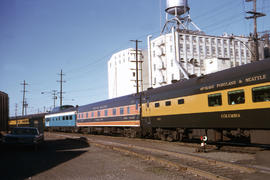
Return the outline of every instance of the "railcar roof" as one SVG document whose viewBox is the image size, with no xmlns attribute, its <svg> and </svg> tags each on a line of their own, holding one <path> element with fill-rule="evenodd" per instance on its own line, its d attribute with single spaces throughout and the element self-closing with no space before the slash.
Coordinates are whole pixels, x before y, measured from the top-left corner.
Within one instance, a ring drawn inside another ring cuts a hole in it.
<svg viewBox="0 0 270 180">
<path fill-rule="evenodd" d="M 77 109 L 77 107 L 71 106 L 64 106 L 60 107 L 60 106 L 55 108 L 50 112 L 48 114 L 62 113 L 63 112 L 76 111 Z"/>
<path fill-rule="evenodd" d="M 31 119 L 36 118 L 34 119 L 39 118 L 43 118 L 44 117 L 46 113 L 41 113 L 37 114 L 33 114 L 22 116 L 10 117 L 10 120 L 14 120 L 25 119 Z"/>
<path fill-rule="evenodd" d="M 199 77 L 194 78 L 187 80 L 181 80 L 175 83 L 161 87 L 153 89 L 148 90 L 143 92 L 145 94 L 146 98 L 149 97 L 152 101 L 154 100 L 158 100 L 165 99 L 171 97 L 177 97 L 177 93 L 179 96 L 179 90 L 184 95 L 200 93 L 204 93 L 203 92 L 199 92 L 200 87 L 206 85 L 210 85 L 214 83 L 218 83 L 225 82 L 237 79 L 238 78 L 260 73 L 269 71 L 268 72 L 270 73 L 270 59 L 266 59 L 268 60 L 263 60 L 232 68 L 217 72 Z M 170 94 L 167 93 L 170 92 Z"/>
<path fill-rule="evenodd" d="M 106 100 L 85 105 L 81 106 L 78 107 L 78 112 L 82 112 L 88 110 L 97 110 L 107 108 L 120 106 L 129 105 L 133 103 L 135 104 L 136 98 L 137 95 L 135 94 L 130 94 L 132 95 L 128 95 L 119 97 Z M 139 95 L 138 98 L 139 100 Z"/>
</svg>

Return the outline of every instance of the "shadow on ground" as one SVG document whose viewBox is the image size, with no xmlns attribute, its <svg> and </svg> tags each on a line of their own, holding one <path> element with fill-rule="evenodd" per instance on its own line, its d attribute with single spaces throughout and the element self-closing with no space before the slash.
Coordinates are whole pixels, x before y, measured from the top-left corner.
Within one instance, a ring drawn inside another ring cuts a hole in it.
<svg viewBox="0 0 270 180">
<path fill-rule="evenodd" d="M 66 138 L 68 139 L 54 140 L 46 140 L 36 151 L 33 147 L 13 146 L 8 146 L 1 144 L 0 147 L 0 175 L 5 179 L 25 179 L 50 169 L 60 164 L 70 160 L 79 156 L 88 151 L 82 148 L 89 147 L 89 144 L 81 138 L 76 139 L 72 139 Z"/>
</svg>

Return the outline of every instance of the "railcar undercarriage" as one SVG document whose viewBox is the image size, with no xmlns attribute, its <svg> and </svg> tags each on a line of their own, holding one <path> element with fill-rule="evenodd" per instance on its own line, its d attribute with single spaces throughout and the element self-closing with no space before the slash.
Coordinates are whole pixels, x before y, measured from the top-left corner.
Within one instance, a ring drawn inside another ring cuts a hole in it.
<svg viewBox="0 0 270 180">
<path fill-rule="evenodd" d="M 208 142 L 226 142 L 254 144 L 270 144 L 270 130 L 238 129 L 200 129 L 178 128 L 154 128 L 148 127 L 144 128 L 140 127 L 79 127 L 75 128 L 69 127 L 50 127 L 49 131 L 74 132 L 82 133 L 87 134 L 106 135 L 113 136 L 121 136 L 133 138 L 148 138 L 155 139 L 172 142 L 173 141 L 199 142 L 202 136 L 207 136 Z"/>
</svg>

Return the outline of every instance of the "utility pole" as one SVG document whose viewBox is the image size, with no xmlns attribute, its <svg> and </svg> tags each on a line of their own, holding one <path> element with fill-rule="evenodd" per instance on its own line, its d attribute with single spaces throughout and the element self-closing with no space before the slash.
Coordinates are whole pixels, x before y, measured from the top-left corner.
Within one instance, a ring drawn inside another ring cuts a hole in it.
<svg viewBox="0 0 270 180">
<path fill-rule="evenodd" d="M 129 40 L 136 43 L 136 62 L 135 60 L 136 64 L 136 92 L 138 95 L 139 91 L 139 82 L 138 73 L 139 75 L 138 70 L 139 72 L 138 63 L 139 63 L 138 56 L 138 42 L 142 42 L 143 41 L 133 40 Z M 142 78 L 141 76 L 141 80 L 142 82 Z M 141 59 L 140 62 L 142 63 Z M 142 72 L 142 69 L 141 70 Z"/>
<path fill-rule="evenodd" d="M 135 40 L 131 40 L 131 41 L 136 43 L 136 95 L 139 95 L 139 85 L 138 70 L 139 72 L 138 63 L 139 63 L 138 56 L 138 42 L 143 42 L 141 41 Z M 142 118 L 142 97 L 140 94 L 139 98 L 139 102 L 140 104 L 139 111 L 140 115 L 139 118 L 141 122 Z M 141 84 L 142 82 L 142 76 L 141 78 Z M 141 72 L 142 70 L 142 65 L 141 67 Z M 142 59 L 139 61 L 142 62 Z"/>
<path fill-rule="evenodd" d="M 23 91 L 23 96 L 22 109 L 22 116 L 24 116 L 26 109 L 25 93 L 27 92 L 26 89 L 26 85 L 28 85 L 25 81 L 25 79 L 23 83 L 20 84 L 23 85 L 23 89 L 22 93 Z"/>
<path fill-rule="evenodd" d="M 63 84 L 62 86 L 63 82 L 67 82 L 65 81 L 63 81 L 63 75 L 66 75 L 64 74 L 63 73 L 61 68 L 61 73 L 59 74 L 60 76 L 60 81 L 56 81 L 59 82 L 60 82 L 60 108 L 62 106 L 63 92 Z"/>
<path fill-rule="evenodd" d="M 15 117 L 17 117 L 18 104 L 16 102 L 15 107 Z"/>
<path fill-rule="evenodd" d="M 265 16 L 267 16 L 263 13 L 257 12 L 256 5 L 256 0 L 244 0 L 247 2 L 253 2 L 253 11 L 247 11 L 247 13 L 253 15 L 251 16 L 246 17 L 246 19 L 254 19 L 254 30 L 253 34 L 254 48 L 254 54 L 255 56 L 253 61 L 258 61 L 259 59 L 259 51 L 258 46 L 259 46 L 258 42 L 259 38 L 258 40 L 257 25 L 257 18 Z"/>
<path fill-rule="evenodd" d="M 54 108 L 55 108 L 55 104 L 57 103 L 55 103 L 57 99 L 57 92 L 58 94 L 57 90 L 52 90 L 51 92 L 45 91 L 40 93 L 43 94 L 51 94 L 52 95 L 53 103 Z"/>
<path fill-rule="evenodd" d="M 54 103 L 54 107 L 55 109 L 55 104 L 57 97 L 57 90 L 53 90 L 52 92 Z"/>
</svg>

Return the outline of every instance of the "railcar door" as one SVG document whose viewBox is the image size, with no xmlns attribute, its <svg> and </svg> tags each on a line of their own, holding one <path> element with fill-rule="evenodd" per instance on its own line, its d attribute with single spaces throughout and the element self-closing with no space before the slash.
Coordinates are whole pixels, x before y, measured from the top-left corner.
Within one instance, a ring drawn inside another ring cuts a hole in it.
<svg viewBox="0 0 270 180">
<path fill-rule="evenodd" d="M 145 117 L 149 117 L 150 115 L 151 108 L 150 107 L 150 96 L 146 96 L 145 99 L 145 109 L 144 107 L 145 110 L 144 115 Z"/>
</svg>

